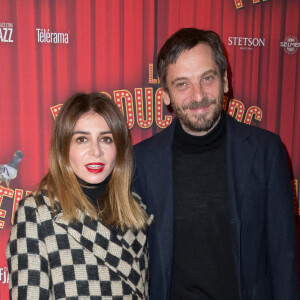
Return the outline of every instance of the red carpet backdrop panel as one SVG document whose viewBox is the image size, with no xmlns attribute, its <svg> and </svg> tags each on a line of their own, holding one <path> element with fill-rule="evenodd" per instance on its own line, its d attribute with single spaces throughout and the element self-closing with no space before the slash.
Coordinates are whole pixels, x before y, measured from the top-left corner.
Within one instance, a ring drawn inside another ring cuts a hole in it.
<svg viewBox="0 0 300 300">
<path fill-rule="evenodd" d="M 294 197 L 295 214 L 299 219 L 300 138 L 300 0 L 294 0 L 85 0 L 2 0 L 0 4 L 0 166 L 4 167 L 13 160 L 15 167 L 10 178 L 0 174 L 0 300 L 8 300 L 8 272 L 5 257 L 5 248 L 18 201 L 36 188 L 38 183 L 48 168 L 48 150 L 52 125 L 62 103 L 73 93 L 82 91 L 87 92 L 97 91 L 106 93 L 116 101 L 126 118 L 134 144 L 168 127 L 175 116 L 163 104 L 155 65 L 158 51 L 168 37 L 181 27 L 194 27 L 216 31 L 223 41 L 229 65 L 228 70 L 230 89 L 226 95 L 224 109 L 239 121 L 269 130 L 280 135 L 288 153 Z"/>
</svg>

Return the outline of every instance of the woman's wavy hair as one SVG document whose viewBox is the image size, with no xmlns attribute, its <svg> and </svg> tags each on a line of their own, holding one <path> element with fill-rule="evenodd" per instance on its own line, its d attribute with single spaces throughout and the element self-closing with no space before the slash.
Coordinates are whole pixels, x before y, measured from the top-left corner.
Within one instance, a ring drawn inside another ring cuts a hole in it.
<svg viewBox="0 0 300 300">
<path fill-rule="evenodd" d="M 102 93 L 94 93 L 88 94 L 82 93 L 78 93 L 69 98 L 62 107 L 55 121 L 52 133 L 49 156 L 49 171 L 42 180 L 39 187 L 39 192 L 46 187 L 51 203 L 53 210 L 56 204 L 54 197 L 58 199 L 63 212 L 64 217 L 71 221 L 77 220 L 78 214 L 78 209 L 88 214 L 94 219 L 101 218 L 102 223 L 108 226 L 116 226 L 124 230 L 125 228 L 140 229 L 144 228 L 148 217 L 146 213 L 132 195 L 131 188 L 133 169 L 133 161 L 132 146 L 129 131 L 123 116 L 116 104 L 112 100 Z M 115 164 L 105 192 L 101 201 L 101 210 L 94 207 L 84 194 L 80 185 L 70 165 L 69 156 L 70 145 L 75 125 L 79 118 L 84 114 L 89 112 L 93 112 L 102 116 L 105 120 L 110 128 L 117 151 Z"/>
</svg>

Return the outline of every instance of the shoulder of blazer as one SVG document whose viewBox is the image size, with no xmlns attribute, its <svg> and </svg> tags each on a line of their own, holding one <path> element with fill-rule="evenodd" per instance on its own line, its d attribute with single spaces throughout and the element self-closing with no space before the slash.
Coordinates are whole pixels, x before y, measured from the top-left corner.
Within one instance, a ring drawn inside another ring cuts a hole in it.
<svg viewBox="0 0 300 300">
<path fill-rule="evenodd" d="M 34 193 L 31 194 L 19 201 L 18 206 L 18 210 L 24 208 L 27 212 L 31 211 L 31 213 L 35 213 L 40 216 L 39 217 L 41 221 L 51 220 L 55 218 L 55 216 L 61 213 L 61 208 L 57 199 L 58 198 L 54 198 L 55 203 L 53 208 L 52 208 L 50 200 L 48 197 L 48 191 L 44 189 L 42 189 L 38 194 Z"/>
<path fill-rule="evenodd" d="M 47 191 L 45 190 L 43 190 L 37 194 L 36 193 L 32 193 L 28 195 L 19 201 L 18 205 L 18 209 L 22 207 L 26 207 L 34 209 L 38 209 L 39 206 L 47 206 L 51 211 L 51 207 L 50 200 L 47 196 Z"/>
<path fill-rule="evenodd" d="M 258 140 L 260 143 L 265 144 L 271 143 L 278 142 L 280 139 L 279 135 L 265 129 L 239 122 L 235 119 L 227 114 L 226 113 L 226 117 L 227 121 L 226 124 L 227 128 L 227 132 L 230 138 L 237 138 L 242 140 L 247 138 L 252 137 Z"/>
</svg>

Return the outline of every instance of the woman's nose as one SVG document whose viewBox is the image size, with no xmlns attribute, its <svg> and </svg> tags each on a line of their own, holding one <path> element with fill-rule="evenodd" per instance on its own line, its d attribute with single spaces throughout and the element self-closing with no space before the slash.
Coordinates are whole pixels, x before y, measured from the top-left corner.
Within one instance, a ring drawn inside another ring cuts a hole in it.
<svg viewBox="0 0 300 300">
<path fill-rule="evenodd" d="M 97 157 L 101 156 L 102 152 L 101 146 L 99 142 L 97 141 L 98 142 L 93 142 L 91 145 L 91 154 L 96 157 Z"/>
</svg>

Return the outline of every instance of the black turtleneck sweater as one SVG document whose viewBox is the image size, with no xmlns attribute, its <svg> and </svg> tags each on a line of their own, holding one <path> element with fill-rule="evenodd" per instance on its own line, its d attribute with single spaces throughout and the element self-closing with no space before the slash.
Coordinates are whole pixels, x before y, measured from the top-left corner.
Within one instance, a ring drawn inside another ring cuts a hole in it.
<svg viewBox="0 0 300 300">
<path fill-rule="evenodd" d="M 105 191 L 110 178 L 110 176 L 108 176 L 103 182 L 96 184 L 92 184 L 88 183 L 83 180 L 79 178 L 77 178 L 78 181 L 81 187 L 83 192 L 85 195 L 96 208 L 98 208 L 101 200 L 101 196 L 103 195 Z"/>
<path fill-rule="evenodd" d="M 173 147 L 174 220 L 174 252 L 171 296 L 171 300 L 194 300 L 209 299 L 234 300 L 238 299 L 238 291 L 232 255 L 227 199 L 226 154 L 226 118 L 223 112 L 221 118 L 214 130 L 204 136 L 195 136 L 187 134 L 182 128 L 178 119 L 175 128 Z"/>
</svg>

